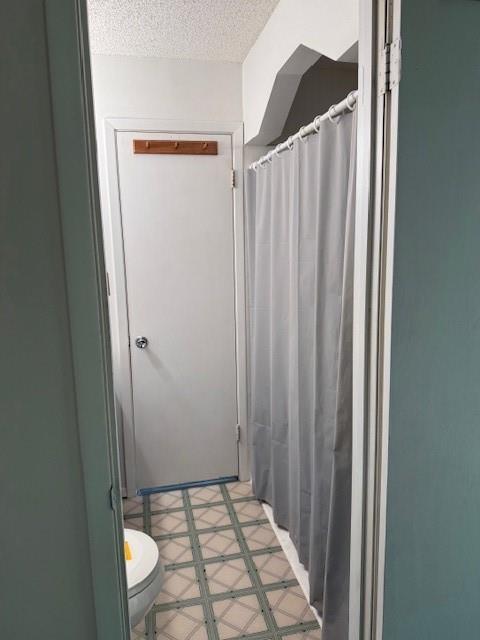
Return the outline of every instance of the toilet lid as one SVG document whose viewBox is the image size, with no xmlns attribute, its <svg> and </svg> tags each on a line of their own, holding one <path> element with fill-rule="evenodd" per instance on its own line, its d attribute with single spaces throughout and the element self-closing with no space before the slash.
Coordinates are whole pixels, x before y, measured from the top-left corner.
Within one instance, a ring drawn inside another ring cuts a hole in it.
<svg viewBox="0 0 480 640">
<path fill-rule="evenodd" d="M 159 562 L 159 553 L 157 545 L 151 537 L 142 532 L 130 529 L 124 529 L 124 537 L 128 552 L 126 555 L 126 566 L 127 586 L 129 591 L 133 589 L 146 580 L 156 569 Z"/>
</svg>

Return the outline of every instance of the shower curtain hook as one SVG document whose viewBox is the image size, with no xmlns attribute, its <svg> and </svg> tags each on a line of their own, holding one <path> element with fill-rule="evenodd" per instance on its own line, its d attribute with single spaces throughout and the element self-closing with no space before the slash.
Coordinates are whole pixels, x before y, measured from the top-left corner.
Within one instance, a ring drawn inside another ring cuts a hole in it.
<svg viewBox="0 0 480 640">
<path fill-rule="evenodd" d="M 335 105 L 333 105 L 329 108 L 328 113 L 328 118 L 332 124 L 335 124 L 336 122 L 335 118 L 338 118 L 339 120 L 340 116 L 338 115 L 333 115 L 331 114 L 332 110 L 335 110 Z"/>
<path fill-rule="evenodd" d="M 303 126 L 299 129 L 298 134 L 299 138 L 301 141 L 301 142 L 305 143 L 307 138 L 306 134 L 304 133 L 305 127 L 306 126 Z"/>
<path fill-rule="evenodd" d="M 266 161 L 270 164 L 272 163 L 273 157 L 273 151 L 269 151 L 266 156 Z"/>
<path fill-rule="evenodd" d="M 289 150 L 292 150 L 294 146 L 294 142 L 292 136 L 289 136 L 286 142 L 287 146 Z"/>
<path fill-rule="evenodd" d="M 351 91 L 347 96 L 346 101 L 346 105 L 349 110 L 350 111 L 354 111 L 356 104 L 356 100 L 355 91 Z M 350 103 L 350 98 L 352 101 L 351 105 Z"/>
<path fill-rule="evenodd" d="M 319 115 L 315 117 L 313 121 L 313 126 L 316 133 L 319 133 L 321 124 L 321 116 Z"/>
<path fill-rule="evenodd" d="M 281 153 L 280 149 L 281 145 L 279 144 L 275 147 L 274 152 L 277 157 L 280 157 L 280 153 Z"/>
</svg>

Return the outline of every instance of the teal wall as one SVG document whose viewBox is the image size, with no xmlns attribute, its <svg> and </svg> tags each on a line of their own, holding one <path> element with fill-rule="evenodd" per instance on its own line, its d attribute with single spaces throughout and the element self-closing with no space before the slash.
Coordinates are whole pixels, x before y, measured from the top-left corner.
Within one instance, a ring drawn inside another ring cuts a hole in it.
<svg viewBox="0 0 480 640">
<path fill-rule="evenodd" d="M 403 69 L 400 92 L 398 193 L 395 230 L 390 428 L 384 626 L 384 640 L 442 640 L 480 638 L 480 2 L 473 0 L 402 0 Z"/>
<path fill-rule="evenodd" d="M 93 141 L 88 139 L 91 98 L 82 91 L 82 73 L 88 83 L 88 60 L 80 59 L 76 25 L 85 19 L 83 0 L 24 0 L 0 3 L 0 120 L 2 124 L 0 159 L 0 445 L 0 637 L 63 640 L 118 640 L 126 636 L 125 588 L 119 512 L 112 511 L 109 498 L 111 484 L 118 489 L 118 470 L 109 452 L 115 448 L 104 284 Z"/>
<path fill-rule="evenodd" d="M 0 207 L 0 333 L 2 337 L 1 376 L 0 514 L 2 543 L 0 548 L 1 602 L 1 637 L 68 638 L 72 640 L 95 640 L 96 634 L 84 491 L 77 425 L 57 182 L 54 150 L 43 3 L 39 2 L 2 3 L 0 11 L 1 36 L 2 124 L 6 125 L 2 137 Z"/>
</svg>

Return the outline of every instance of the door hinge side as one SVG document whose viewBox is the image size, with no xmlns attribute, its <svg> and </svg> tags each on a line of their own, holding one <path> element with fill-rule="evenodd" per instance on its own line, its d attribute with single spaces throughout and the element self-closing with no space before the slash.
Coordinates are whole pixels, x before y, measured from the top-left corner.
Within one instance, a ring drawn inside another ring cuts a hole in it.
<svg viewBox="0 0 480 640">
<path fill-rule="evenodd" d="M 388 92 L 389 78 L 390 50 L 390 45 L 386 44 L 380 53 L 379 64 L 379 72 L 378 76 L 379 88 L 379 95 L 383 95 Z"/>
<path fill-rule="evenodd" d="M 379 94 L 383 95 L 390 91 L 399 84 L 401 77 L 402 47 L 401 38 L 385 45 L 381 52 L 379 63 Z"/>
<path fill-rule="evenodd" d="M 240 442 L 241 436 L 241 428 L 239 424 L 237 424 L 236 427 L 236 441 L 237 443 Z"/>
<path fill-rule="evenodd" d="M 402 56 L 402 42 L 400 37 L 391 43 L 390 48 L 390 90 L 391 90 L 400 83 L 401 78 Z"/>
<path fill-rule="evenodd" d="M 231 185 L 232 189 L 236 188 L 236 173 L 234 169 L 232 169 L 231 172 Z"/>
<path fill-rule="evenodd" d="M 120 495 L 119 493 L 113 485 L 112 484 L 109 491 L 109 495 L 110 507 L 112 511 L 117 512 L 120 504 Z"/>
</svg>

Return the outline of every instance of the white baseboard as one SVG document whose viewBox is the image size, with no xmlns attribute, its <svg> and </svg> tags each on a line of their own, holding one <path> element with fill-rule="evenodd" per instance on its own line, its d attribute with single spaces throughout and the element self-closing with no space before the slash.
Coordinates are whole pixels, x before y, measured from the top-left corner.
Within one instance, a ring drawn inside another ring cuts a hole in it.
<svg viewBox="0 0 480 640">
<path fill-rule="evenodd" d="M 309 585 L 308 572 L 299 560 L 296 549 L 291 540 L 287 530 L 279 528 L 274 521 L 272 509 L 270 505 L 262 503 L 265 512 L 285 554 L 300 585 L 308 601 L 309 601 Z M 311 609 L 321 628 L 322 626 L 322 620 L 317 611 L 314 607 L 310 606 Z"/>
</svg>

